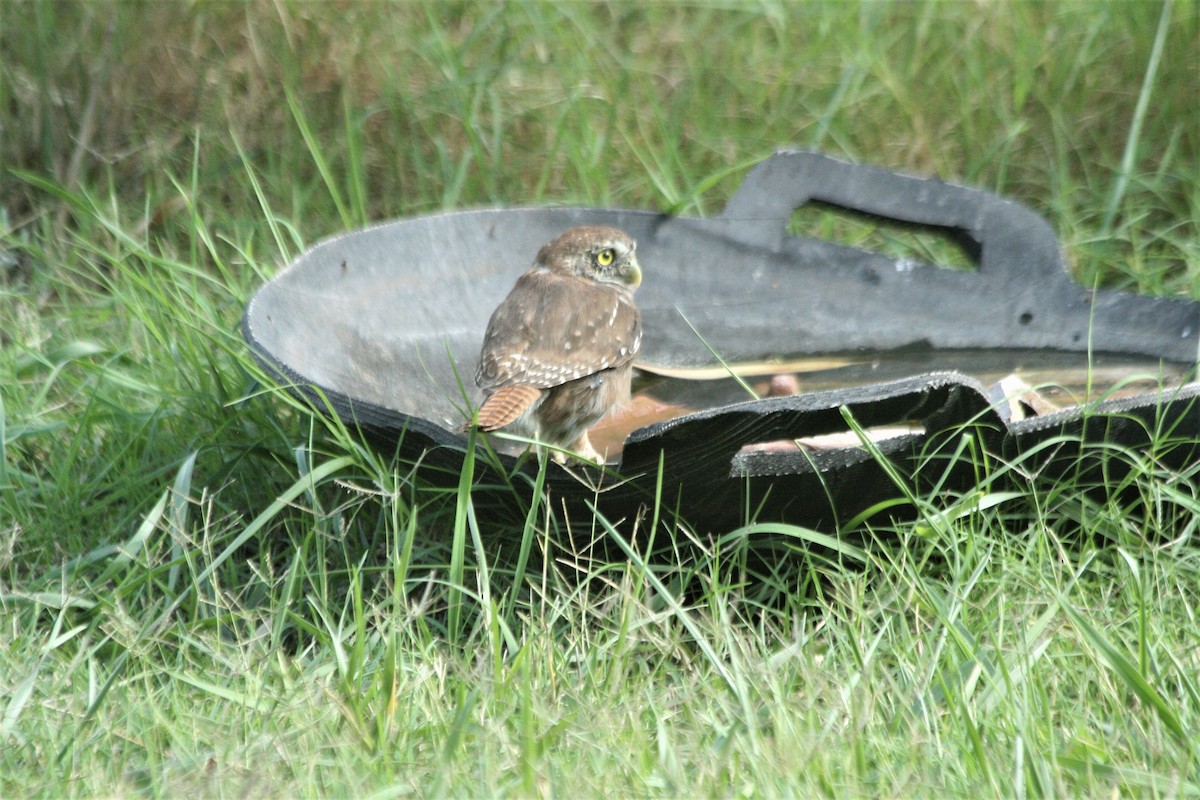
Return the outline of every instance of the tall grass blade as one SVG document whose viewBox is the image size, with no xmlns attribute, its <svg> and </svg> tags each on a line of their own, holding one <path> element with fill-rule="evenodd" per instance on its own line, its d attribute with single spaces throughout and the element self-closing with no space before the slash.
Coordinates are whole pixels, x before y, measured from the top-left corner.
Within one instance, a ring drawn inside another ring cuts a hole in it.
<svg viewBox="0 0 1200 800">
<path fill-rule="evenodd" d="M 308 122 L 303 109 L 290 86 L 285 88 L 285 95 L 288 105 L 298 129 L 301 133 L 310 155 L 320 174 L 338 213 L 344 227 L 348 228 L 353 227 L 353 219 L 343 199 L 321 146 Z"/>
<path fill-rule="evenodd" d="M 1140 143 L 1142 128 L 1148 109 L 1171 20 L 1174 0 L 1164 0 L 1157 31 L 1127 136 L 1119 172 L 1108 201 L 1101 226 L 1103 235 L 1110 235 L 1121 203 L 1126 193 L 1130 177 L 1134 169 Z"/>
<path fill-rule="evenodd" d="M 262 512 L 212 560 L 204 570 L 192 580 L 176 598 L 145 630 L 149 632 L 161 629 L 196 587 L 204 584 L 226 560 L 270 523 L 300 495 L 310 491 L 326 479 L 356 462 L 353 456 L 339 456 L 319 465 L 294 483 Z"/>
<path fill-rule="evenodd" d="M 1054 592 L 1059 606 L 1088 643 L 1097 651 L 1103 663 L 1117 675 L 1128 690 L 1155 713 L 1169 732 L 1174 736 L 1179 744 L 1194 753 L 1194 757 L 1200 756 L 1196 739 L 1184 725 L 1176 712 L 1159 691 L 1152 686 L 1143 673 L 1129 658 L 1076 609 L 1065 595 Z"/>
<path fill-rule="evenodd" d="M 477 429 L 471 428 L 457 489 L 448 580 L 447 637 L 452 644 L 460 642 L 462 620 L 466 541 L 469 527 L 475 525 L 472 492 L 474 480 Z"/>
<path fill-rule="evenodd" d="M 171 495 L 171 508 L 168 517 L 171 539 L 171 566 L 168 571 L 168 588 L 172 591 L 177 590 L 183 558 L 184 541 L 188 531 L 191 485 L 196 461 L 199 451 L 193 451 L 185 460 L 178 471 Z"/>
</svg>

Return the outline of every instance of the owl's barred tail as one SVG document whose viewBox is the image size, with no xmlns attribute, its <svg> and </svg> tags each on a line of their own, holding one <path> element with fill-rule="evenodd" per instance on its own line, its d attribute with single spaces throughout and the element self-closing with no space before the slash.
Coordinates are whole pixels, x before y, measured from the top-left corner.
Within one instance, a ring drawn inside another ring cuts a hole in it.
<svg viewBox="0 0 1200 800">
<path fill-rule="evenodd" d="M 493 431 L 510 424 L 523 414 L 527 409 L 541 397 L 543 390 L 529 385 L 514 385 L 500 389 L 486 399 L 479 411 L 477 427 L 483 431 Z"/>
</svg>

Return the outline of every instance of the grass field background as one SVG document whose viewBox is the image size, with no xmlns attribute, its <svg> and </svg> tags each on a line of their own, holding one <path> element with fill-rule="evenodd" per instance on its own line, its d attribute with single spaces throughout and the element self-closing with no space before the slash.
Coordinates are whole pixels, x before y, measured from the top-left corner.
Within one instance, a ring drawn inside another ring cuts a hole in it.
<svg viewBox="0 0 1200 800">
<path fill-rule="evenodd" d="M 866 547 L 804 551 L 764 573 L 738 571 L 753 537 L 658 519 L 668 559 L 586 562 L 565 545 L 561 522 L 544 509 L 515 527 L 464 515 L 465 493 L 436 491 L 273 388 L 246 352 L 236 327 L 250 293 L 317 238 L 378 220 L 481 205 L 592 204 L 703 214 L 716 213 L 755 161 L 787 145 L 987 188 L 1026 203 L 1050 220 L 1080 281 L 1200 300 L 1200 13 L 1192 2 L 602 3 L 32 2 L 0 3 L 0 545 L 0 796 L 1037 796 L 1200 796 L 1200 575 L 1198 467 L 1173 472 L 1130 452 L 1132 504 L 1096 503 L 1077 485 L 1040 480 L 1031 465 L 1023 491 L 962 497 L 920 498 L 938 521 L 845 531 Z"/>
</svg>

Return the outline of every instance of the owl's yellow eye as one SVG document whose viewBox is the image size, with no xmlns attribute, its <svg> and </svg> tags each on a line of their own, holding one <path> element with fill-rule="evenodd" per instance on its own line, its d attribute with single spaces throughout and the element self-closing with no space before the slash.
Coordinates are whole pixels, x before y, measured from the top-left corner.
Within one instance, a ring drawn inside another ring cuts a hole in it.
<svg viewBox="0 0 1200 800">
<path fill-rule="evenodd" d="M 615 256 L 614 250 L 611 248 L 602 249 L 597 255 L 596 260 L 599 266 L 604 267 L 611 265 Z"/>
</svg>

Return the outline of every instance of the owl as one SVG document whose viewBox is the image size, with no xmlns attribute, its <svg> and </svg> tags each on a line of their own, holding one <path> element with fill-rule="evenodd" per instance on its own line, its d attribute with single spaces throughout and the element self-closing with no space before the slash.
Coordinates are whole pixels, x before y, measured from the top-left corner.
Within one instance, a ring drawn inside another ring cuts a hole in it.
<svg viewBox="0 0 1200 800">
<path fill-rule="evenodd" d="M 635 255 L 636 243 L 624 232 L 610 227 L 574 227 L 540 248 L 531 268 L 518 278 L 513 289 L 492 314 L 485 334 L 475 380 L 486 396 L 476 420 L 480 431 L 504 430 L 533 439 L 549 447 L 556 462 L 565 463 L 565 450 L 593 463 L 604 461 L 589 442 L 587 430 L 613 408 L 629 400 L 633 361 L 640 349 L 642 337 L 641 319 L 632 297 L 643 276 Z"/>
</svg>

